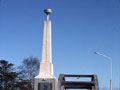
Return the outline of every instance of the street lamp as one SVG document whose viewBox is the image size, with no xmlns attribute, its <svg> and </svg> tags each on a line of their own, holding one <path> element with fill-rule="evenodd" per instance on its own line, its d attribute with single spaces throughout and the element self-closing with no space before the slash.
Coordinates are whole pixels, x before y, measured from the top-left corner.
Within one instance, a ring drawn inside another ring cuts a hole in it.
<svg viewBox="0 0 120 90">
<path fill-rule="evenodd" d="M 110 57 L 98 52 L 94 52 L 94 54 L 97 54 L 102 56 L 106 58 L 110 61 L 110 90 L 112 90 L 112 58 L 110 58 Z"/>
</svg>

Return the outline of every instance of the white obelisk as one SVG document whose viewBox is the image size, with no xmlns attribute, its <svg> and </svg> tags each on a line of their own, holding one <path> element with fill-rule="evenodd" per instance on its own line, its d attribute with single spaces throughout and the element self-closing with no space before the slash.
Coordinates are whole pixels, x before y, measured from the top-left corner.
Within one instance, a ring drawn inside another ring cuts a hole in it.
<svg viewBox="0 0 120 90">
<path fill-rule="evenodd" d="M 49 14 L 53 13 L 52 12 L 52 10 L 50 9 L 45 9 L 44 11 L 47 15 L 47 20 L 44 21 L 44 30 L 43 43 L 42 58 L 42 60 L 40 64 L 40 71 L 39 75 L 35 77 L 35 79 L 34 90 L 56 90 L 56 79 L 53 74 L 53 70 L 52 57 L 52 53 L 51 38 L 51 21 L 49 19 Z"/>
</svg>

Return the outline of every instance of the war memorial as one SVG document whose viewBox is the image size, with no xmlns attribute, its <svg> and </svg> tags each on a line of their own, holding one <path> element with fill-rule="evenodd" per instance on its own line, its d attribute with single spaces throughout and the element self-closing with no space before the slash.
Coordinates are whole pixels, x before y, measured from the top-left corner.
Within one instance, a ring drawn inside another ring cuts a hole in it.
<svg viewBox="0 0 120 90">
<path fill-rule="evenodd" d="M 50 9 L 45 9 L 44 11 L 47 16 L 47 18 L 44 22 L 44 31 L 43 42 L 42 55 L 42 59 L 40 65 L 40 70 L 39 74 L 35 77 L 34 90 L 58 90 L 75 89 L 84 89 L 95 90 L 99 90 L 97 75 L 72 75 L 60 74 L 58 79 L 57 80 L 55 76 L 54 75 L 54 70 L 52 62 L 52 49 L 51 42 L 52 44 L 51 37 L 51 19 L 50 21 L 49 16 L 52 12 L 52 10 Z M 83 78 L 90 78 L 91 81 L 66 81 L 66 77 Z"/>
</svg>

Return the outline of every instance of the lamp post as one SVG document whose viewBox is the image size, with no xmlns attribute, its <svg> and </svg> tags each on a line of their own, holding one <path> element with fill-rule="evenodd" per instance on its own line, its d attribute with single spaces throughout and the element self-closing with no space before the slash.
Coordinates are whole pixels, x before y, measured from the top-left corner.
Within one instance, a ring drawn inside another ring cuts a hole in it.
<svg viewBox="0 0 120 90">
<path fill-rule="evenodd" d="M 112 90 L 112 58 L 103 54 L 98 52 L 94 52 L 94 54 L 97 54 L 102 56 L 106 58 L 110 61 L 110 90 Z"/>
</svg>

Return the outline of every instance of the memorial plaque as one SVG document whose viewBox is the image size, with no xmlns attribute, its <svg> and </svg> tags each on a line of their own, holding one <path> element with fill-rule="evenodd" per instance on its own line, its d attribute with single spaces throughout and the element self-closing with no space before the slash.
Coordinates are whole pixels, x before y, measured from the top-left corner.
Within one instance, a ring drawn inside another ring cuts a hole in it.
<svg viewBox="0 0 120 90">
<path fill-rule="evenodd" d="M 38 90 L 52 90 L 52 83 L 38 83 Z"/>
</svg>

